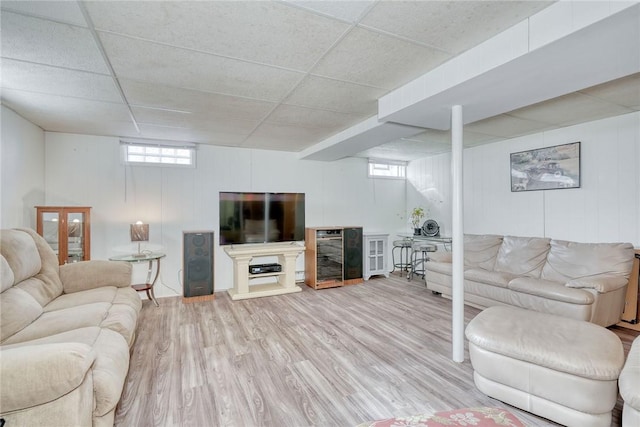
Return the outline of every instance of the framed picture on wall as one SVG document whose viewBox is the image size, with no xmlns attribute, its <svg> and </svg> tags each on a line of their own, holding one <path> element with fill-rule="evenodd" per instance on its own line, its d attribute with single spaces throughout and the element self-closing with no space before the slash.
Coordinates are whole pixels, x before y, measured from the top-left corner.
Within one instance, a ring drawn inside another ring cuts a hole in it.
<svg viewBox="0 0 640 427">
<path fill-rule="evenodd" d="M 510 153 L 511 187 L 511 192 L 557 189 L 580 188 L 580 141 L 566 144 L 514 153 Z"/>
</svg>

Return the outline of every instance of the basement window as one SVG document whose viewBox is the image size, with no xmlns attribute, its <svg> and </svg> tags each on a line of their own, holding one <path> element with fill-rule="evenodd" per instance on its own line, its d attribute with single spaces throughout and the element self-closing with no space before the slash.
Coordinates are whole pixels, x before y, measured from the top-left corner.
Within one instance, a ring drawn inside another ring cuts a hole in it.
<svg viewBox="0 0 640 427">
<path fill-rule="evenodd" d="M 137 142 L 121 141 L 123 153 L 123 159 L 125 164 L 138 165 L 152 165 L 167 166 L 190 167 L 195 167 L 195 144 L 164 142 Z"/>
<path fill-rule="evenodd" d="M 406 162 L 395 161 L 377 160 L 370 159 L 368 165 L 368 174 L 369 178 L 381 178 L 402 179 L 406 179 Z"/>
</svg>

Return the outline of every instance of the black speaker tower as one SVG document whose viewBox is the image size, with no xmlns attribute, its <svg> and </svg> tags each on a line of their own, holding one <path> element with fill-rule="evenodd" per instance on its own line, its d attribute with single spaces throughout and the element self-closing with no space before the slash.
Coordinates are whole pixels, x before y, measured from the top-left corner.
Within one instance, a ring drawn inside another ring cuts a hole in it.
<svg viewBox="0 0 640 427">
<path fill-rule="evenodd" d="M 214 290 L 214 260 L 213 249 L 214 235 L 213 231 L 184 231 L 183 236 L 183 292 L 185 298 L 202 297 L 213 296 Z"/>
</svg>

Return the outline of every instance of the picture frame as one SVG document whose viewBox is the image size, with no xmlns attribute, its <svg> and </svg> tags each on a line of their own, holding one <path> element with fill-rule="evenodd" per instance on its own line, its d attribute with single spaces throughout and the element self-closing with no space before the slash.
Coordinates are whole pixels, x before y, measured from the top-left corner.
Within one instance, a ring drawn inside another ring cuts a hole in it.
<svg viewBox="0 0 640 427">
<path fill-rule="evenodd" d="M 511 153 L 510 156 L 511 192 L 516 192 L 559 189 L 580 188 L 581 184 L 580 157 L 580 141 L 543 148 Z"/>
</svg>

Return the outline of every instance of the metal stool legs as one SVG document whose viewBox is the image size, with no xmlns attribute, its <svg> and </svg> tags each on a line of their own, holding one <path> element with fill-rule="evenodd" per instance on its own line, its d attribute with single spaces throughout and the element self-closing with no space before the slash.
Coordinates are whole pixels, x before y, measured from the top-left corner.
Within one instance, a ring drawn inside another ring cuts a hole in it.
<svg viewBox="0 0 640 427">
<path fill-rule="evenodd" d="M 411 260 L 411 269 L 407 276 L 408 281 L 412 279 L 414 274 L 420 275 L 423 279 L 425 275 L 425 264 L 429 259 L 428 252 L 435 252 L 437 249 L 436 245 L 421 243 L 414 246 L 413 248 Z"/>
<path fill-rule="evenodd" d="M 397 240 L 393 242 L 392 255 L 393 268 L 391 272 L 393 273 L 397 268 L 402 272 L 409 272 L 411 268 L 411 257 L 412 241 L 408 239 L 402 240 Z M 397 262 L 396 260 L 396 256 L 399 255 Z"/>
</svg>

